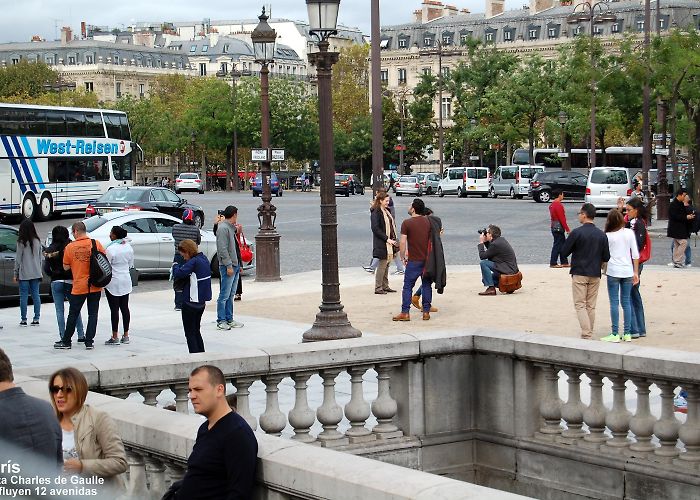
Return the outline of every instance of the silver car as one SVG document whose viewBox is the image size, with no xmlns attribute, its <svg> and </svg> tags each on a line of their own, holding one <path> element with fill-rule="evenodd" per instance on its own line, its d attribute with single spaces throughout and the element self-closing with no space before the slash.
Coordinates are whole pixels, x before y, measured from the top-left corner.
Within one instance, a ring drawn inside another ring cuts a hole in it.
<svg viewBox="0 0 700 500">
<path fill-rule="evenodd" d="M 175 249 L 172 234 L 173 226 L 182 221 L 172 216 L 155 212 L 140 211 L 138 212 L 114 212 L 93 216 L 84 220 L 89 237 L 93 238 L 99 241 L 105 246 L 110 243 L 109 234 L 113 226 L 118 225 L 126 230 L 131 244 L 134 250 L 135 262 L 135 268 L 144 274 L 168 274 L 172 265 Z M 211 263 L 212 275 L 219 277 L 219 270 L 215 235 L 211 231 L 200 229 L 201 239 L 199 249 Z M 255 266 L 254 258 L 255 254 L 254 243 L 246 240 L 253 252 L 253 260 L 243 265 L 243 271 L 251 269 Z M 50 244 L 51 235 L 46 239 L 46 245 Z"/>
<path fill-rule="evenodd" d="M 394 186 L 397 196 L 402 196 L 403 194 L 419 196 L 422 196 L 423 192 L 423 188 L 419 181 L 418 176 L 402 176 L 395 182 Z"/>
<path fill-rule="evenodd" d="M 202 182 L 198 173 L 181 173 L 176 179 L 174 189 L 177 194 L 178 194 L 184 191 L 196 191 L 203 195 L 204 191 L 204 186 Z"/>
<path fill-rule="evenodd" d="M 422 187 L 424 193 L 428 194 L 428 195 L 436 193 L 441 179 L 439 175 L 435 173 L 419 173 L 415 174 L 419 181 Z"/>
</svg>

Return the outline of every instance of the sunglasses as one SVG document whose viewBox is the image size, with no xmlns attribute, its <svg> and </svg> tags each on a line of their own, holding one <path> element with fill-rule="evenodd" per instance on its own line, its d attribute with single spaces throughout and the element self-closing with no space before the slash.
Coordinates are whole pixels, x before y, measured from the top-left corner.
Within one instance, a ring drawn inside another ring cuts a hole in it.
<svg viewBox="0 0 700 500">
<path fill-rule="evenodd" d="M 52 394 L 56 394 L 60 391 L 61 391 L 65 394 L 70 394 L 73 390 L 74 389 L 70 386 L 57 386 L 55 385 L 50 387 L 50 391 Z"/>
</svg>

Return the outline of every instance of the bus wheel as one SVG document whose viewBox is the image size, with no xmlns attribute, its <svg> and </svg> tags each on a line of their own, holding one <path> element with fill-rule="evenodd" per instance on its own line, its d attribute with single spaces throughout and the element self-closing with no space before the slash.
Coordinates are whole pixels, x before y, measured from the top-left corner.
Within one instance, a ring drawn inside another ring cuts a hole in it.
<svg viewBox="0 0 700 500">
<path fill-rule="evenodd" d="M 38 220 L 44 221 L 49 219 L 53 213 L 53 203 L 51 195 L 45 192 L 42 196 L 39 203 L 37 216 Z"/>
<path fill-rule="evenodd" d="M 31 195 L 27 195 L 24 200 L 22 204 L 21 213 L 22 216 L 27 219 L 32 220 L 37 212 L 37 209 L 34 197 Z"/>
</svg>

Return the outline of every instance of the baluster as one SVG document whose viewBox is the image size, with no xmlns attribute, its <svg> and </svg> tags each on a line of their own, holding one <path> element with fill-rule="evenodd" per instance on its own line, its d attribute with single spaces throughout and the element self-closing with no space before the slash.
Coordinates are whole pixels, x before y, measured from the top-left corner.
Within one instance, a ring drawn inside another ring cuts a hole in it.
<svg viewBox="0 0 700 500">
<path fill-rule="evenodd" d="M 144 398 L 144 404 L 151 406 L 157 406 L 157 396 L 163 391 L 162 387 L 145 387 L 140 389 L 140 391 Z"/>
<path fill-rule="evenodd" d="M 107 391 L 107 394 L 113 397 L 119 398 L 122 399 L 126 399 L 130 396 L 129 395 L 134 391 L 130 389 L 114 389 L 116 390 L 111 390 Z"/>
<path fill-rule="evenodd" d="M 378 424 L 371 431 L 380 439 L 388 439 L 402 437 L 404 433 L 392 422 L 398 410 L 397 402 L 391 397 L 391 371 L 396 366 L 400 366 L 400 363 L 386 363 L 376 366 L 378 385 L 378 395 L 376 400 L 372 403 L 371 408 L 372 412 L 377 419 Z"/>
<path fill-rule="evenodd" d="M 127 486 L 127 498 L 146 498 L 148 495 L 145 466 L 143 456 L 139 453 L 133 450 L 128 450 L 126 454 L 129 476 L 129 480 Z"/>
<path fill-rule="evenodd" d="M 651 442 L 656 417 L 651 414 L 649 400 L 650 388 L 650 381 L 640 378 L 635 378 L 633 381 L 637 387 L 636 391 L 637 397 L 637 407 L 634 416 L 630 419 L 629 426 L 630 430 L 635 436 L 636 442 L 630 445 L 630 449 L 633 453 L 630 455 L 638 457 L 647 457 L 657 446 Z"/>
<path fill-rule="evenodd" d="M 662 411 L 661 416 L 656 422 L 653 427 L 654 435 L 660 440 L 660 446 L 654 450 L 655 459 L 661 461 L 670 461 L 675 457 L 679 455 L 679 451 L 676 447 L 677 440 L 679 432 L 680 422 L 675 418 L 673 406 L 674 386 L 670 383 L 665 381 L 656 384 L 661 391 L 661 407 Z"/>
<path fill-rule="evenodd" d="M 255 382 L 255 378 L 239 378 L 231 381 L 236 388 L 237 404 L 237 412 L 249 425 L 253 430 L 257 430 L 257 420 L 252 414 L 250 409 L 249 390 L 250 386 Z"/>
<path fill-rule="evenodd" d="M 171 484 L 180 480 L 184 477 L 185 472 L 185 468 L 184 468 L 178 464 L 172 462 L 168 462 L 167 471 L 166 476 L 168 489 Z"/>
<path fill-rule="evenodd" d="M 552 365 L 536 365 L 542 369 L 544 380 L 543 389 L 544 395 L 540 405 L 540 413 L 544 420 L 544 424 L 540 429 L 537 437 L 541 439 L 552 440 L 563 431 L 560 424 L 561 418 L 561 401 L 559 397 L 558 382 L 559 378 L 558 373 L 558 369 Z"/>
<path fill-rule="evenodd" d="M 165 475 L 166 468 L 160 460 L 154 457 L 147 456 L 145 459 L 145 469 L 148 479 L 150 498 L 156 500 L 161 499 L 166 489 L 166 473 Z"/>
<path fill-rule="evenodd" d="M 359 366 L 352 367 L 347 370 L 351 377 L 351 398 L 344 408 L 346 417 L 350 422 L 351 428 L 345 432 L 351 443 L 356 443 L 372 441 L 376 439 L 376 435 L 365 427 L 366 422 L 370 415 L 370 405 L 364 400 L 363 385 L 363 376 L 371 366 Z"/>
<path fill-rule="evenodd" d="M 561 416 L 565 421 L 567 425 L 567 429 L 563 430 L 561 434 L 562 438 L 569 438 L 560 441 L 571 444 L 586 434 L 582 429 L 583 419 L 583 412 L 586 406 L 582 403 L 580 394 L 581 372 L 572 368 L 564 370 L 567 376 L 568 388 L 568 401 L 561 406 Z"/>
<path fill-rule="evenodd" d="M 688 394 L 687 399 L 687 418 L 685 423 L 680 427 L 679 436 L 685 447 L 686 452 L 679 454 L 679 458 L 687 466 L 689 462 L 696 464 L 700 463 L 700 387 L 696 386 L 684 386 Z"/>
<path fill-rule="evenodd" d="M 602 375 L 596 372 L 587 372 L 587 375 L 590 380 L 590 405 L 583 411 L 583 419 L 589 429 L 589 433 L 583 437 L 584 442 L 583 445 L 589 448 L 598 449 L 600 444 L 606 442 L 609 438 L 605 433 L 605 421 L 607 410 L 603 403 L 602 389 L 603 385 L 602 379 Z"/>
<path fill-rule="evenodd" d="M 607 451 L 620 451 L 629 446 L 630 442 L 628 438 L 629 424 L 631 414 L 626 407 L 625 396 L 626 385 L 624 376 L 619 375 L 609 377 L 613 384 L 613 404 L 612 409 L 606 414 L 605 424 L 611 432 L 613 437 L 605 442 Z"/>
<path fill-rule="evenodd" d="M 335 380 L 341 369 L 328 369 L 320 372 L 323 382 L 324 389 L 323 396 L 323 403 L 317 410 L 317 417 L 324 430 L 317 436 L 322 446 L 330 447 L 348 444 L 349 440 L 341 433 L 337 429 L 338 423 L 343 419 L 343 410 L 337 403 L 335 397 Z"/>
<path fill-rule="evenodd" d="M 175 401 L 176 411 L 180 413 L 189 413 L 188 398 L 188 393 L 189 391 L 188 384 L 174 384 L 169 387 L 175 395 Z"/>
<path fill-rule="evenodd" d="M 290 411 L 288 416 L 290 425 L 292 426 L 295 434 L 291 439 L 306 443 L 314 442 L 315 438 L 310 433 L 310 428 L 314 423 L 316 418 L 315 413 L 308 405 L 307 392 L 307 383 L 309 378 L 313 372 L 300 372 L 292 375 L 295 385 L 295 403 L 294 408 Z"/>
<path fill-rule="evenodd" d="M 278 385 L 284 377 L 283 375 L 269 375 L 262 378 L 266 388 L 266 406 L 265 411 L 260 417 L 260 428 L 270 435 L 280 436 L 287 423 L 286 415 L 280 411 L 278 399 Z"/>
</svg>

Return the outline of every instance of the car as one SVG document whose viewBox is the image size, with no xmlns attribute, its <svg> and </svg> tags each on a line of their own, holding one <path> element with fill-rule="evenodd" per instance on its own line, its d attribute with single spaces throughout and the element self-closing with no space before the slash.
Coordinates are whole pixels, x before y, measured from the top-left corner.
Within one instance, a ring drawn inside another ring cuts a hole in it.
<svg viewBox="0 0 700 500">
<path fill-rule="evenodd" d="M 182 173 L 175 179 L 175 192 L 178 194 L 184 191 L 194 191 L 198 192 L 203 195 L 204 191 L 204 186 L 202 182 L 198 173 Z"/>
<path fill-rule="evenodd" d="M 19 299 L 19 283 L 14 282 L 14 270 L 17 246 L 18 230 L 12 226 L 0 224 L 0 299 L 4 300 L 9 299 Z M 40 284 L 39 292 L 42 297 L 51 297 L 50 279 L 44 275 Z"/>
<path fill-rule="evenodd" d="M 403 194 L 419 196 L 422 196 L 423 192 L 423 188 L 419 181 L 419 178 L 416 176 L 401 176 L 394 185 L 396 191 L 396 196 L 402 196 Z"/>
<path fill-rule="evenodd" d="M 423 189 L 423 192 L 429 195 L 436 193 L 439 185 L 440 180 L 440 176 L 435 173 L 418 173 L 415 174 L 418 178 L 421 185 Z"/>
<path fill-rule="evenodd" d="M 587 179 L 586 175 L 573 171 L 556 170 L 558 171 L 552 171 L 538 172 L 530 181 L 530 186 L 528 193 L 536 202 L 543 203 L 551 202 L 552 196 L 552 191 L 557 190 L 564 193 L 565 199 L 582 200 L 585 198 L 585 194 Z"/>
<path fill-rule="evenodd" d="M 147 211 L 121 211 L 119 212 L 110 212 L 100 215 L 95 215 L 84 220 L 88 236 L 99 241 L 106 247 L 110 242 L 109 234 L 113 226 L 119 226 L 127 231 L 127 237 L 134 250 L 135 268 L 142 274 L 166 274 L 170 272 L 175 251 L 174 242 L 172 231 L 174 225 L 182 221 L 177 218 L 166 214 Z M 199 250 L 210 260 L 212 273 L 215 277 L 219 277 L 219 269 L 216 242 L 216 237 L 212 231 L 200 229 L 201 239 Z M 254 243 L 246 239 L 253 252 L 253 260 L 244 264 L 241 270 L 246 271 L 255 267 L 255 258 Z M 46 247 L 52 242 L 50 233 L 45 242 Z"/>
<path fill-rule="evenodd" d="M 511 197 L 520 199 L 524 196 L 528 194 L 530 180 L 536 173 L 545 171 L 545 167 L 537 165 L 507 165 L 498 167 L 494 173 L 489 190 L 489 194 L 491 198 L 495 198 L 499 195 L 507 195 Z"/>
<path fill-rule="evenodd" d="M 335 173 L 335 194 L 341 194 L 345 196 L 345 197 L 349 197 L 350 193 L 350 186 L 351 182 L 349 174 L 341 174 Z"/>
<path fill-rule="evenodd" d="M 348 174 L 350 175 L 351 183 L 351 194 L 358 194 L 363 195 L 365 194 L 365 190 L 364 186 L 360 180 L 354 175 L 356 174 Z"/>
<path fill-rule="evenodd" d="M 631 196 L 632 190 L 632 176 L 627 168 L 619 167 L 595 167 L 590 169 L 588 176 L 585 194 L 585 202 L 593 204 L 597 210 L 609 210 L 617 207 L 617 198 Z"/>
<path fill-rule="evenodd" d="M 167 188 L 142 186 L 133 186 L 131 187 L 119 187 L 111 189 L 86 208 L 85 217 L 90 217 L 94 215 L 101 215 L 117 211 L 151 211 L 163 213 L 181 219 L 184 210 L 189 209 L 193 211 L 195 224 L 199 227 L 203 227 L 205 221 L 203 207 L 191 204 Z"/>
<path fill-rule="evenodd" d="M 279 180 L 276 173 L 271 172 L 270 179 L 270 185 L 271 195 L 279 197 L 283 195 L 283 189 Z M 255 177 L 251 182 L 251 188 L 253 197 L 261 196 L 262 192 L 262 173 L 257 173 Z"/>
<path fill-rule="evenodd" d="M 465 197 L 472 194 L 477 194 L 483 197 L 487 196 L 489 191 L 489 172 L 487 167 L 464 167 L 455 165 L 445 169 L 443 173 L 443 177 L 438 186 L 437 193 L 440 197 L 449 194 L 455 194 L 459 197 Z"/>
</svg>

